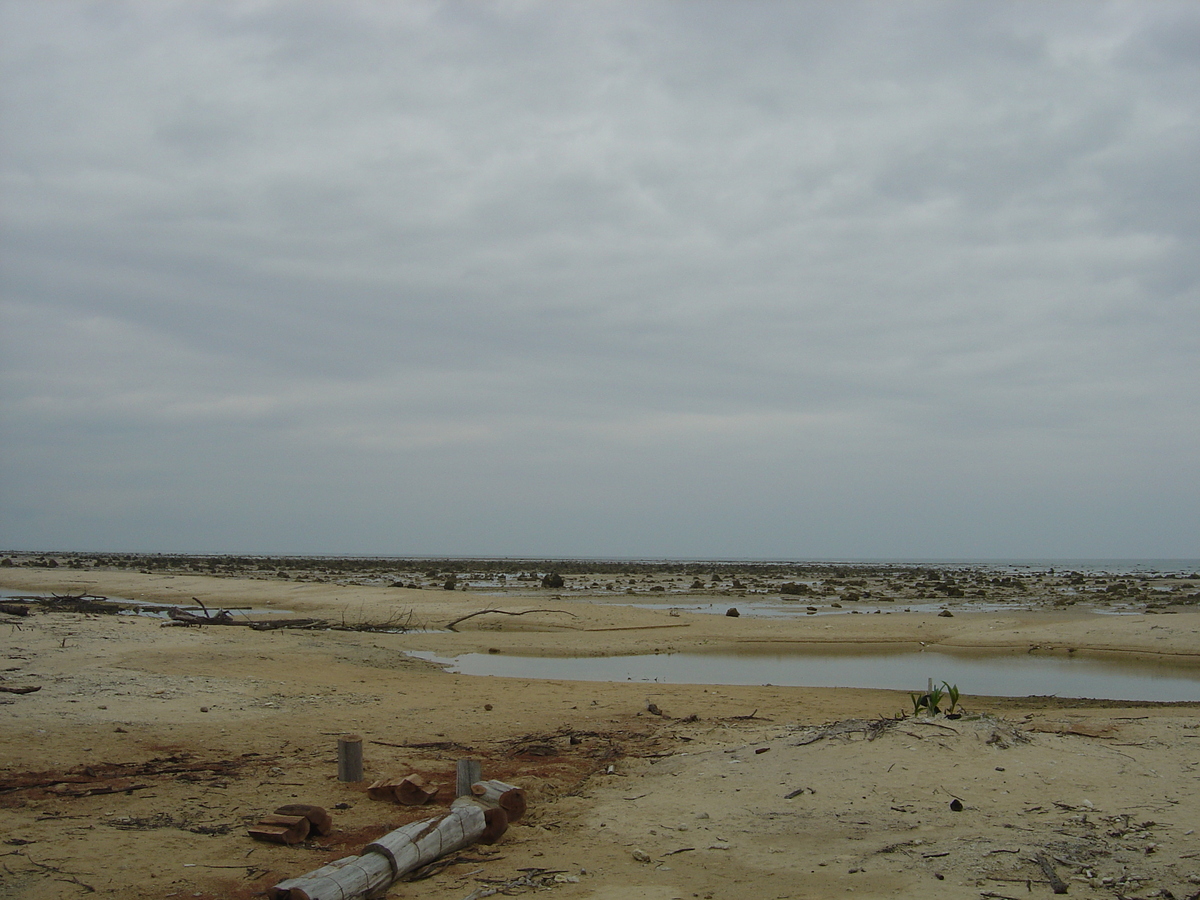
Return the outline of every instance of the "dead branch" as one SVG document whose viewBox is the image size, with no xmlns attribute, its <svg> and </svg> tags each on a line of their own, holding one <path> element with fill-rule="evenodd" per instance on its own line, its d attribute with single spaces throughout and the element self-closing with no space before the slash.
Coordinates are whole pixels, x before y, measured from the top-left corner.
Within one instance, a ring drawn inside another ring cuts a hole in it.
<svg viewBox="0 0 1200 900">
<path fill-rule="evenodd" d="M 1035 860 L 1046 876 L 1055 894 L 1064 894 L 1068 892 L 1068 886 L 1058 875 L 1050 859 L 1044 853 L 1038 853 Z"/>
<path fill-rule="evenodd" d="M 461 617 L 449 623 L 446 627 L 452 631 L 456 630 L 455 626 L 467 620 L 477 616 L 492 613 L 513 616 L 520 616 L 533 613 L 559 613 L 576 617 L 575 613 L 564 610 L 548 609 L 533 609 L 522 611 L 509 611 L 492 608 L 477 611 Z"/>
</svg>

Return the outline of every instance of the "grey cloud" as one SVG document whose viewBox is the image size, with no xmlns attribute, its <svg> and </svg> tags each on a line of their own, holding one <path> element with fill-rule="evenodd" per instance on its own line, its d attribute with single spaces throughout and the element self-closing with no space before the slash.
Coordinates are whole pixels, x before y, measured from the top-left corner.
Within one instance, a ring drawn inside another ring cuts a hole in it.
<svg viewBox="0 0 1200 900">
<path fill-rule="evenodd" d="M 4 4 L 2 119 L 4 347 L 0 409 L 6 435 L 0 522 L 27 544 L 169 541 L 162 547 L 241 550 L 748 555 L 1024 554 L 1063 553 L 1186 553 L 1196 535 L 1176 511 L 1153 534 L 1119 525 L 1125 508 L 1147 519 L 1194 460 L 1197 309 L 1195 55 L 1183 39 L 1200 21 L 1191 4 L 766 3 Z M 1018 508 L 1059 499 L 1054 529 L 1029 530 Z M 103 531 L 98 505 L 125 511 Z M 192 532 L 179 506 L 203 508 Z M 320 507 L 308 531 L 293 519 Z M 987 524 L 961 529 L 970 508 Z M 64 513 L 38 509 L 39 490 Z"/>
</svg>

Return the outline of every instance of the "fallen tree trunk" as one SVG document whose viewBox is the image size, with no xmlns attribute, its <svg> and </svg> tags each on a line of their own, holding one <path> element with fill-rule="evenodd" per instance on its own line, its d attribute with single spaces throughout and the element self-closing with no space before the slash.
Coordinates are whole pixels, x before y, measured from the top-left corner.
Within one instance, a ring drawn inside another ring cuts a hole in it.
<svg viewBox="0 0 1200 900">
<path fill-rule="evenodd" d="M 271 890 L 272 900 L 353 900 L 382 895 L 390 885 L 403 875 L 477 841 L 492 843 L 507 829 L 507 817 L 501 809 L 484 811 L 473 803 L 455 807 L 447 816 L 409 824 L 393 831 L 365 847 L 360 856 L 340 860 L 296 878 L 277 883 Z"/>
<path fill-rule="evenodd" d="M 26 616 L 30 615 L 31 607 L 22 604 L 12 603 L 0 603 L 0 612 L 18 616 Z"/>
<path fill-rule="evenodd" d="M 515 822 L 522 818 L 527 808 L 524 790 L 518 787 L 496 780 L 490 780 L 476 783 L 471 786 L 471 792 L 478 801 L 487 807 L 504 809 L 508 822 Z"/>
</svg>

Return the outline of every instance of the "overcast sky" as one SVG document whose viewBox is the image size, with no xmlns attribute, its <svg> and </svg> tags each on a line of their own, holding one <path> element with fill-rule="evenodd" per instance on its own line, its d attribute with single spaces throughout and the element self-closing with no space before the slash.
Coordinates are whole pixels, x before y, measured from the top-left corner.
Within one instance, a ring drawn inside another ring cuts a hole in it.
<svg viewBox="0 0 1200 900">
<path fill-rule="evenodd" d="M 1200 3 L 1072 2 L 280 2 L 0 0 L 0 170 L 4 222 L 0 238 L 0 548 L 191 552 L 775 558 L 1200 557 Z"/>
</svg>

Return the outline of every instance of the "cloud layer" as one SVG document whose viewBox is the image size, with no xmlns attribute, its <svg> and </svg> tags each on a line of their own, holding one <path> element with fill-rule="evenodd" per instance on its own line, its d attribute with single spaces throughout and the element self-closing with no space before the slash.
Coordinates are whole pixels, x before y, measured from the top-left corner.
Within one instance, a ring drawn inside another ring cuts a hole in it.
<svg viewBox="0 0 1200 900">
<path fill-rule="evenodd" d="M 1200 251 L 1200 10 L 1193 3 L 612 3 L 1 2 L 2 346 L 0 543 L 17 548 L 323 553 L 741 557 L 1200 556 Z"/>
</svg>

